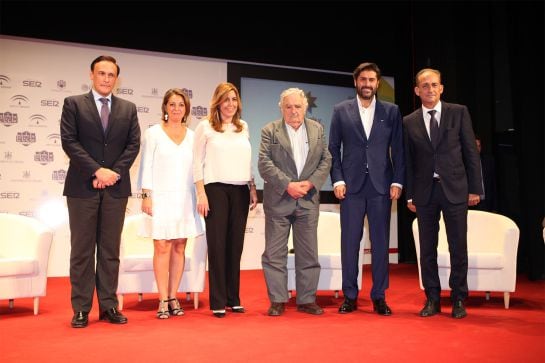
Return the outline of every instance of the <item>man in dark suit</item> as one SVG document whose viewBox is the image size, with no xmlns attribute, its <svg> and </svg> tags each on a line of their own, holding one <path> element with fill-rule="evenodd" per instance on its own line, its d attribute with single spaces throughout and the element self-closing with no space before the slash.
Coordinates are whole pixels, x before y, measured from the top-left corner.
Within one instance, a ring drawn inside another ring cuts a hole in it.
<svg viewBox="0 0 545 363">
<path fill-rule="evenodd" d="M 131 194 L 131 186 L 129 170 L 139 151 L 140 141 L 140 131 L 135 104 L 111 95 L 120 71 L 115 58 L 108 56 L 98 56 L 91 64 L 90 78 L 92 82 L 92 91 L 86 94 L 67 97 L 64 101 L 61 119 L 61 134 L 62 146 L 70 160 L 63 193 L 67 198 L 71 236 L 70 270 L 71 294 L 71 302 L 74 313 L 71 324 L 75 329 L 88 326 L 88 315 L 92 305 L 94 290 L 96 285 L 99 308 L 99 319 L 108 321 L 115 324 L 124 324 L 128 319 L 117 310 L 118 304 L 116 295 L 118 279 L 120 240 L 128 198 Z M 96 271 L 95 268 L 95 248 L 96 250 Z"/>
<path fill-rule="evenodd" d="M 470 117 L 466 106 L 441 102 L 440 97 L 443 91 L 440 72 L 433 69 L 422 69 L 416 76 L 415 94 L 422 100 L 422 107 L 403 119 L 407 175 L 406 182 L 406 194 L 409 210 L 416 212 L 420 238 L 420 261 L 423 284 L 427 300 L 424 307 L 420 312 L 420 316 L 425 317 L 432 316 L 440 312 L 440 294 L 441 288 L 438 274 L 437 251 L 440 213 L 443 214 L 449 247 L 451 270 L 449 285 L 451 289 L 452 317 L 461 319 L 467 315 L 463 301 L 468 297 L 467 273 L 468 267 L 467 242 L 467 214 L 468 206 L 476 205 L 482 192 L 480 164 Z"/>
<path fill-rule="evenodd" d="M 482 150 L 482 145 L 481 138 L 476 135 L 475 139 L 478 152 L 479 152 L 481 165 L 483 185 L 483 193 L 480 197 L 480 202 L 475 206 L 470 209 L 473 209 L 491 212 L 495 212 L 498 210 L 497 191 L 496 185 L 495 164 L 494 158 L 491 154 L 483 153 Z"/>
<path fill-rule="evenodd" d="M 329 149 L 332 155 L 331 177 L 335 195 L 340 201 L 341 227 L 341 253 L 344 301 L 339 309 L 339 313 L 349 313 L 357 309 L 358 286 L 357 282 L 360 245 L 363 233 L 364 217 L 368 218 L 372 251 L 372 275 L 373 285 L 370 293 L 374 311 L 381 315 L 389 316 L 393 312 L 386 303 L 385 292 L 389 285 L 389 252 L 391 203 L 400 197 L 405 172 L 403 147 L 401 114 L 397 105 L 377 100 L 376 93 L 380 83 L 381 71 L 375 63 L 362 63 L 353 72 L 354 83 L 357 93 L 357 98 L 339 103 L 334 107 L 330 132 Z"/>
<path fill-rule="evenodd" d="M 265 215 L 265 249 L 261 259 L 270 301 L 269 316 L 279 316 L 285 311 L 285 304 L 288 300 L 287 272 L 288 237 L 291 230 L 295 252 L 296 288 L 296 296 L 297 310 L 314 315 L 322 315 L 323 309 L 315 303 L 318 282 L 320 274 L 320 265 L 318 260 L 317 229 L 319 214 L 319 190 L 327 178 L 331 164 L 331 156 L 327 148 L 323 126 L 316 121 L 305 118 L 308 102 L 303 90 L 296 88 L 289 88 L 281 93 L 279 105 L 283 118 L 269 123 L 262 128 L 258 166 L 259 172 L 265 182 L 263 193 L 263 204 Z"/>
</svg>

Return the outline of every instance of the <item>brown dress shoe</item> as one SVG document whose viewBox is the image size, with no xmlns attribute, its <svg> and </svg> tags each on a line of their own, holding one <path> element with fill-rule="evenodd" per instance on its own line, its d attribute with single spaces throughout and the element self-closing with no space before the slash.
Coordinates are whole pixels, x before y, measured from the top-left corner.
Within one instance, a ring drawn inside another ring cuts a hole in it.
<svg viewBox="0 0 545 363">
<path fill-rule="evenodd" d="M 297 306 L 297 310 L 301 312 L 303 312 L 314 315 L 320 315 L 324 312 L 322 308 L 320 307 L 315 303 L 309 303 L 305 304 L 298 304 Z"/>
<path fill-rule="evenodd" d="M 281 316 L 285 309 L 285 303 L 279 302 L 272 302 L 267 312 L 268 315 L 271 316 Z"/>
</svg>

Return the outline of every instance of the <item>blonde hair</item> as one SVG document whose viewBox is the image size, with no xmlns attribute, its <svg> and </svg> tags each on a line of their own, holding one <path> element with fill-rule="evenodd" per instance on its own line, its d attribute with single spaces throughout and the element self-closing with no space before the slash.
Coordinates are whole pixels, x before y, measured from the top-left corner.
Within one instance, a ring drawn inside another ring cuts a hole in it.
<svg viewBox="0 0 545 363">
<path fill-rule="evenodd" d="M 221 82 L 216 88 L 213 95 L 210 105 L 210 110 L 211 114 L 209 120 L 211 126 L 215 131 L 219 132 L 223 132 L 222 127 L 222 121 L 220 111 L 220 107 L 227 97 L 227 95 L 230 91 L 234 91 L 236 95 L 237 99 L 237 110 L 232 120 L 233 125 L 236 127 L 236 132 L 240 132 L 244 129 L 241 120 L 242 104 L 239 92 L 237 88 L 231 83 L 227 82 Z"/>
</svg>

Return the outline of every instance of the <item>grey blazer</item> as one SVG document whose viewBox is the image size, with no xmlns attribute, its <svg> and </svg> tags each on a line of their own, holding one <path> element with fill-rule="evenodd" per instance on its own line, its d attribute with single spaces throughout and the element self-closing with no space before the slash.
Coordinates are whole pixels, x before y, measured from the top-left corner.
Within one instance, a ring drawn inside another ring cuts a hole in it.
<svg viewBox="0 0 545 363">
<path fill-rule="evenodd" d="M 265 181 L 263 193 L 263 204 L 265 212 L 274 215 L 288 215 L 295 209 L 298 203 L 300 207 L 306 209 L 319 208 L 319 190 L 328 177 L 331 165 L 331 155 L 328 149 L 322 125 L 314 120 L 305 119 L 305 125 L 307 132 L 309 147 L 309 151 L 305 165 L 299 179 L 297 172 L 290 141 L 285 122 L 281 119 L 269 123 L 262 128 L 258 165 L 258 169 L 261 176 Z M 295 200 L 287 192 L 288 182 L 308 180 L 315 186 L 305 197 Z"/>
</svg>

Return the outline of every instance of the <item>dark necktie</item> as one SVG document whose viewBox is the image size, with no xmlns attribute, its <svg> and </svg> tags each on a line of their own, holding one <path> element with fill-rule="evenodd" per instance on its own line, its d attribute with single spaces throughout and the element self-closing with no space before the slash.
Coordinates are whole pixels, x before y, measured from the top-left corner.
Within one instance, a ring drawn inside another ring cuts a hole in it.
<svg viewBox="0 0 545 363">
<path fill-rule="evenodd" d="M 438 122 L 436 118 L 435 117 L 436 110 L 431 110 L 427 112 L 431 115 L 430 122 L 430 138 L 433 148 L 436 149 L 439 141 L 439 131 Z"/>
<path fill-rule="evenodd" d="M 109 112 L 108 101 L 110 100 L 106 98 L 100 98 L 99 100 L 101 101 L 102 105 L 100 115 L 101 120 L 102 124 L 104 130 L 106 130 L 108 123 L 110 110 Z"/>
</svg>

